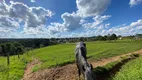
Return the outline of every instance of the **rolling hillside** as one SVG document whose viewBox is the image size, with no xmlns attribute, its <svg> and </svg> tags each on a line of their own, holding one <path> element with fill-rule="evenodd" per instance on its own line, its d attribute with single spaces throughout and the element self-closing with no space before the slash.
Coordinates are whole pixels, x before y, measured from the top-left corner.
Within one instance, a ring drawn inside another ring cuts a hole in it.
<svg viewBox="0 0 142 80">
<path fill-rule="evenodd" d="M 70 44 L 61 44 L 53 46 L 47 47 L 42 48 L 31 51 L 28 52 L 23 55 L 19 56 L 22 58 L 18 59 L 17 56 L 12 56 L 10 57 L 11 63 L 9 67 L 6 64 L 6 58 L 4 57 L 0 57 L 0 80 L 5 80 L 9 78 L 9 79 L 18 80 L 22 78 L 24 74 L 24 69 L 26 68 L 26 64 L 31 61 L 35 59 L 39 60 L 41 62 L 40 65 L 34 66 L 32 70 L 35 72 L 42 69 L 49 68 L 57 66 L 61 66 L 66 64 L 74 62 L 74 54 L 75 44 L 74 43 Z M 104 41 L 98 42 L 87 42 L 87 53 L 88 51 L 87 57 L 92 60 L 98 60 L 103 58 L 107 58 L 123 54 L 130 52 L 132 52 L 138 50 L 142 48 L 142 41 L 130 41 L 126 40 L 128 41 L 121 41 L 103 42 Z"/>
</svg>

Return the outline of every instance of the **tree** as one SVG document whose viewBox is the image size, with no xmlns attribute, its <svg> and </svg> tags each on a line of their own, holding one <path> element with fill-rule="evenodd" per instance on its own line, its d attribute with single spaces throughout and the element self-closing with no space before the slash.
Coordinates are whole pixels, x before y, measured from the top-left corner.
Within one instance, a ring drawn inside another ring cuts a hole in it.
<svg viewBox="0 0 142 80">
<path fill-rule="evenodd" d="M 136 40 L 138 40 L 142 38 L 142 34 L 136 34 L 135 37 Z"/>
<path fill-rule="evenodd" d="M 8 50 L 9 52 L 9 47 L 6 47 L 10 45 L 6 44 L 2 44 L 1 47 L 2 49 L 2 53 L 4 53 L 4 56 L 7 56 L 7 63 L 9 66 L 10 63 L 9 54 Z"/>
<path fill-rule="evenodd" d="M 44 45 L 42 44 L 40 44 L 40 48 L 44 47 Z"/>
<path fill-rule="evenodd" d="M 9 43 L 6 44 L 6 48 L 7 60 L 8 66 L 10 63 L 10 59 L 9 55 L 12 50 L 11 44 Z"/>
<path fill-rule="evenodd" d="M 119 36 L 117 38 L 123 37 L 121 35 L 117 35 Z"/>
<path fill-rule="evenodd" d="M 117 38 L 116 34 L 111 34 L 113 35 L 108 34 L 107 36 L 107 40 L 116 40 Z"/>
<path fill-rule="evenodd" d="M 1 53 L 4 57 L 5 56 L 4 49 L 4 44 L 1 44 L 1 50 L 2 48 Z"/>
<path fill-rule="evenodd" d="M 16 50 L 17 55 L 18 53 L 18 58 L 20 58 L 20 54 L 24 52 L 24 49 L 20 46 L 18 46 Z"/>
<path fill-rule="evenodd" d="M 10 55 L 16 55 L 16 48 L 13 43 L 12 45 L 11 43 L 11 45 L 12 51 L 11 49 Z M 14 58 L 15 60 L 15 57 Z"/>
<path fill-rule="evenodd" d="M 0 57 L 2 54 L 2 48 L 0 44 Z"/>
<path fill-rule="evenodd" d="M 96 40 L 105 41 L 106 40 L 105 37 L 104 37 L 100 35 L 98 35 L 97 37 L 96 35 Z"/>
<path fill-rule="evenodd" d="M 117 38 L 116 34 L 113 34 L 109 37 L 111 37 L 111 40 L 116 40 Z"/>
<path fill-rule="evenodd" d="M 21 55 L 24 51 L 24 48 L 20 43 L 16 42 L 15 41 L 13 45 L 16 47 L 13 47 L 13 51 L 18 55 L 18 58 L 20 58 L 20 53 Z"/>
<path fill-rule="evenodd" d="M 108 41 L 108 36 L 106 34 L 104 37 L 106 42 L 107 39 Z"/>
</svg>

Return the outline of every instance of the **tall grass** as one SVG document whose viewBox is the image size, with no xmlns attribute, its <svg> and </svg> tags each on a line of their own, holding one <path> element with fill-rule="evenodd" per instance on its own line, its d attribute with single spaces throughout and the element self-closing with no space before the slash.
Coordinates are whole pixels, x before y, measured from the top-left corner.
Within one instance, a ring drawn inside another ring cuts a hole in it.
<svg viewBox="0 0 142 80">
<path fill-rule="evenodd" d="M 120 71 L 120 72 L 117 73 L 113 79 L 114 80 L 142 80 L 142 57 L 140 57 L 136 59 L 127 63 L 128 64 L 124 65 Z"/>
</svg>

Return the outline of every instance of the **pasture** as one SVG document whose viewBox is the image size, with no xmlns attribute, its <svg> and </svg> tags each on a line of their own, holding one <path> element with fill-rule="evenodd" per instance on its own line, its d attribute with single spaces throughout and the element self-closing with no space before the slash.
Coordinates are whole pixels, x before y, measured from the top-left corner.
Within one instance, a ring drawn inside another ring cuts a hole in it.
<svg viewBox="0 0 142 80">
<path fill-rule="evenodd" d="M 14 80 L 18 80 L 22 78 L 24 73 L 24 70 L 26 66 L 26 64 L 34 59 L 39 59 L 37 60 L 41 61 L 41 65 L 33 67 L 33 71 L 37 71 L 41 69 L 49 68 L 57 66 L 62 66 L 66 64 L 74 62 L 75 58 L 74 54 L 75 44 L 76 43 L 68 43 L 66 44 L 60 44 L 52 46 L 42 48 L 33 50 L 26 53 L 25 54 L 20 56 L 22 58 L 18 59 L 17 56 L 11 56 L 10 58 L 10 62 L 11 62 L 10 66 L 7 66 L 6 63 L 6 58 L 4 57 L 0 57 L 0 80 L 7 80 L 8 78 Z M 107 42 L 103 41 L 91 42 L 86 42 L 87 48 L 87 56 L 90 60 L 91 59 L 95 60 L 94 59 L 98 60 L 102 58 L 107 58 L 123 54 L 130 52 L 136 51 L 137 50 L 142 49 L 142 41 L 132 41 L 128 40 L 124 41 L 123 40 L 121 41 L 115 41 Z"/>
<path fill-rule="evenodd" d="M 85 43 L 87 44 L 87 57 L 89 57 L 91 59 L 98 59 L 96 60 L 103 58 L 107 58 L 115 56 L 122 54 L 129 53 L 127 52 L 132 52 L 138 50 L 142 48 L 142 41 L 117 41 L 115 42 L 89 42 Z M 52 46 L 39 49 L 37 49 L 33 51 L 29 54 L 32 54 L 34 58 L 36 58 L 43 62 L 42 63 L 41 68 L 47 68 L 59 65 L 63 65 L 67 63 L 73 62 L 75 58 L 74 53 L 75 45 L 77 44 L 59 44 L 61 45 Z"/>
</svg>

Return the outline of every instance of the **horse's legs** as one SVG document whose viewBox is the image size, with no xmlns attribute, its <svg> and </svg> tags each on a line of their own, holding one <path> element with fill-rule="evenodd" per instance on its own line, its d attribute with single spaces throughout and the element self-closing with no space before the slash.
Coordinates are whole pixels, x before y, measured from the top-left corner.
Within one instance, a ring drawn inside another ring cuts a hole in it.
<svg viewBox="0 0 142 80">
<path fill-rule="evenodd" d="M 81 71 L 80 70 L 78 65 L 77 64 L 78 72 L 79 80 L 80 80 Z"/>
<path fill-rule="evenodd" d="M 79 79 L 80 80 L 80 76 L 81 74 L 80 69 L 78 69 Z"/>
</svg>

